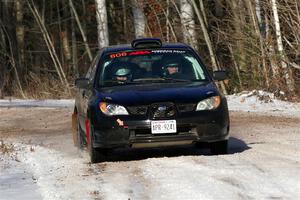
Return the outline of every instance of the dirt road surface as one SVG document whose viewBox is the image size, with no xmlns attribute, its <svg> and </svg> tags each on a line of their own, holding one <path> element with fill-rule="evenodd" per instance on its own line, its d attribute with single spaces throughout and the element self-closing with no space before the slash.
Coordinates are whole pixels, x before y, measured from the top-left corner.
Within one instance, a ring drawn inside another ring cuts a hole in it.
<svg viewBox="0 0 300 200">
<path fill-rule="evenodd" d="M 86 152 L 79 151 L 72 145 L 71 126 L 71 117 L 72 110 L 68 108 L 0 108 L 0 199 L 127 199 L 285 199 L 300 199 L 300 118 L 267 116 L 257 114 L 241 112 L 231 112 L 231 133 L 229 155 L 212 156 L 207 149 L 198 149 L 193 146 L 188 146 L 173 148 L 142 149 L 136 150 L 118 150 L 110 154 L 111 160 L 104 163 L 90 165 Z"/>
</svg>

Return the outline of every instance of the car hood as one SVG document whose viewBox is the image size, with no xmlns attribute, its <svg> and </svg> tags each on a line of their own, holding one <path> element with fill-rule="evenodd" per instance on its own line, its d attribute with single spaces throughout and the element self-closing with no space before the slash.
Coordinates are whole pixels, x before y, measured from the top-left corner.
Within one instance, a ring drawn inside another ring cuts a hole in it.
<svg viewBox="0 0 300 200">
<path fill-rule="evenodd" d="M 195 82 L 193 83 L 184 83 L 162 84 L 136 85 L 129 85 L 123 86 L 113 87 L 102 89 L 98 91 L 98 97 L 101 101 L 105 101 L 118 104 L 127 106 L 136 105 L 146 105 L 157 102 L 172 102 L 177 103 L 181 102 L 186 103 L 195 103 L 203 99 L 219 94 L 218 90 L 214 83 L 205 83 Z"/>
</svg>

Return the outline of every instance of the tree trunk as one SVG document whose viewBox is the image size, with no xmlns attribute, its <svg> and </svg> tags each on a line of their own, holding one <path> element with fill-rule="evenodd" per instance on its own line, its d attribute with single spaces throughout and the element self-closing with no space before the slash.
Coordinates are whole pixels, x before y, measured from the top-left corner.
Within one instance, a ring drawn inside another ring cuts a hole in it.
<svg viewBox="0 0 300 200">
<path fill-rule="evenodd" d="M 229 3 L 231 4 L 231 8 L 233 13 L 233 21 L 232 19 L 234 30 L 234 35 L 236 39 L 237 40 L 232 42 L 235 43 L 236 48 L 234 50 L 235 55 L 239 55 L 237 56 L 239 57 L 235 56 L 239 65 L 239 68 L 243 71 L 247 71 L 247 68 L 248 66 L 246 62 L 246 55 L 244 42 L 243 38 L 244 36 L 243 31 L 242 24 L 244 20 L 241 19 L 241 17 L 243 17 L 241 13 L 240 15 L 240 8 L 238 4 L 237 0 L 230 0 Z"/>
<path fill-rule="evenodd" d="M 24 75 L 23 72 L 24 72 L 20 61 L 20 57 L 18 49 L 18 41 L 16 35 L 16 30 L 13 24 L 15 21 L 15 19 L 12 14 L 13 9 L 11 9 L 12 2 L 8 0 L 3 0 L 3 18 L 4 22 L 3 23 L 1 22 L 3 30 L 5 33 L 7 39 L 8 45 L 9 50 L 8 51 L 9 62 L 11 65 L 13 69 L 14 75 L 14 82 L 17 86 L 22 97 L 25 98 L 25 95 L 23 91 L 21 81 L 19 77 L 21 76 L 23 79 Z"/>
<path fill-rule="evenodd" d="M 200 7 L 201 13 L 205 13 L 205 9 L 203 0 L 199 0 Z M 206 15 L 203 15 L 203 19 L 205 23 L 205 26 L 208 27 L 208 21 Z"/>
<path fill-rule="evenodd" d="M 109 45 L 108 27 L 107 20 L 107 19 L 106 0 L 95 0 L 96 4 L 96 16 L 97 20 L 98 38 L 98 44 L 100 49 Z"/>
<path fill-rule="evenodd" d="M 192 45 L 194 48 L 198 50 L 198 46 L 196 36 L 195 26 L 194 15 L 194 11 L 192 6 L 188 0 L 180 0 L 181 19 L 181 25 L 185 27 L 182 29 L 187 31 L 183 31 L 184 42 L 185 42 Z"/>
<path fill-rule="evenodd" d="M 145 18 L 142 5 L 139 0 L 131 0 L 132 8 L 132 10 L 134 21 L 135 36 L 136 38 L 140 38 L 145 37 Z"/>
<path fill-rule="evenodd" d="M 262 33 L 261 35 L 260 26 L 261 17 L 262 16 L 256 17 L 262 13 L 257 11 L 258 7 L 257 4 L 255 5 L 256 9 L 256 12 L 254 12 L 254 7 L 251 1 L 247 1 L 248 8 L 250 12 L 250 16 L 252 17 L 253 26 L 255 30 L 257 36 L 259 40 L 259 44 L 261 52 L 261 58 L 262 70 L 259 67 L 259 71 L 261 71 L 263 72 L 267 89 L 270 86 L 269 75 L 266 64 L 266 53 L 264 45 L 264 39 Z M 259 0 L 255 0 L 257 1 Z"/>
<path fill-rule="evenodd" d="M 15 59 L 14 55 L 15 56 L 13 51 L 14 49 L 12 42 L 13 40 L 12 41 L 8 32 L 5 28 L 1 20 L 0 21 L 1 27 L 7 38 L 8 46 L 9 50 L 9 54 L 8 52 L 6 56 L 5 54 L 5 59 L 6 63 L 4 63 L 8 65 L 10 64 L 14 72 L 15 77 L 14 78 L 20 93 L 22 97 L 22 98 L 26 98 L 26 97 L 23 91 L 19 76 Z"/>
<path fill-rule="evenodd" d="M 264 21 L 262 15 L 261 4 L 261 0 L 255 0 L 255 11 L 257 19 L 259 26 L 260 32 L 263 33 L 262 35 L 265 36 L 265 31 Z"/>
<path fill-rule="evenodd" d="M 72 65 L 73 73 L 77 75 L 78 75 L 77 54 L 77 49 L 76 32 L 74 18 L 74 14 L 72 11 L 71 14 L 72 20 L 71 25 L 71 29 L 72 45 Z"/>
<path fill-rule="evenodd" d="M 288 67 L 286 62 L 285 53 L 283 47 L 281 31 L 280 23 L 279 18 L 277 5 L 277 1 L 275 0 L 271 0 L 272 5 L 272 9 L 274 18 L 275 29 L 277 42 L 278 51 L 280 56 L 281 61 L 281 65 L 288 89 L 291 93 L 294 93 L 295 89 L 294 82 L 293 78 L 291 74 L 291 70 Z"/>
<path fill-rule="evenodd" d="M 128 32 L 127 17 L 126 8 L 126 4 L 125 0 L 122 0 L 122 4 L 123 18 L 123 32 L 125 36 L 127 42 L 129 42 L 128 37 Z"/>
<path fill-rule="evenodd" d="M 62 31 L 61 34 L 62 45 L 64 54 L 64 56 L 66 59 L 66 60 L 68 64 L 71 60 L 71 52 L 69 43 L 68 32 L 66 31 Z"/>
<path fill-rule="evenodd" d="M 24 12 L 23 14 L 24 8 L 23 10 L 24 5 L 24 1 L 22 0 L 17 0 L 15 1 L 15 5 L 16 29 L 16 35 L 18 46 L 19 60 L 20 58 L 19 65 L 19 72 L 24 78 L 25 70 L 26 72 L 25 65 L 25 55 L 24 48 L 25 50 L 24 39 L 24 31 L 23 18 Z"/>
<path fill-rule="evenodd" d="M 2 49 L 2 53 L 0 53 L 0 99 L 3 99 L 4 95 L 4 88 L 6 84 L 9 77 L 8 75 L 7 64 L 7 56 L 5 55 L 6 53 L 7 48 L 6 45 L 6 39 L 5 34 L 2 28 L 2 26 L 0 26 L 0 49 Z"/>
<path fill-rule="evenodd" d="M 236 61 L 232 55 L 232 57 L 232 58 L 236 72 L 238 78 L 240 90 L 241 89 L 243 88 L 243 82 L 240 75 L 240 70 L 238 64 L 237 65 Z M 229 43 L 228 48 L 231 54 L 233 55 L 233 50 L 231 45 Z"/>
</svg>

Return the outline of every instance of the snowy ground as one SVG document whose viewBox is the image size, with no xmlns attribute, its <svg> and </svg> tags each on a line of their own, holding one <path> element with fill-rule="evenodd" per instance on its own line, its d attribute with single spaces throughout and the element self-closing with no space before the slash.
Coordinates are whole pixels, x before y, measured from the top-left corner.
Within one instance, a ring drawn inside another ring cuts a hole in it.
<svg viewBox="0 0 300 200">
<path fill-rule="evenodd" d="M 274 116 L 286 116 L 299 117 L 300 119 L 300 103 L 292 103 L 285 101 L 277 100 L 274 96 L 274 94 L 269 93 L 261 91 L 253 91 L 249 92 L 244 92 L 239 94 L 231 95 L 227 96 L 230 111 L 243 111 Z"/>
<path fill-rule="evenodd" d="M 70 116 L 72 112 L 72 101 L 52 101 L 51 108 L 31 108 L 26 101 L 16 103 L 19 108 L 0 107 L 0 199 L 95 199 L 227 199 L 300 199 L 300 105 L 295 103 L 288 103 L 265 97 L 261 100 L 263 95 L 246 94 L 228 96 L 231 119 L 231 133 L 229 155 L 212 156 L 207 149 L 198 149 L 193 146 L 136 150 L 121 150 L 111 153 L 111 161 L 99 164 L 89 164 L 87 152 L 80 152 L 72 146 L 71 125 Z M 0 105 L 6 104 L 0 101 Z M 42 101 L 41 105 L 47 105 Z M 60 108 L 54 108 L 56 104 Z"/>
</svg>

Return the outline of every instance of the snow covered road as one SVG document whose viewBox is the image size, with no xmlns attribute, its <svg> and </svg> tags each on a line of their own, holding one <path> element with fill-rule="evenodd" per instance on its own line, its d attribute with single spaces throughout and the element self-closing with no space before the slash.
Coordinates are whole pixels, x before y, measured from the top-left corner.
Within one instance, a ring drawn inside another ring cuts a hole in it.
<svg viewBox="0 0 300 200">
<path fill-rule="evenodd" d="M 164 148 L 137 150 L 119 150 L 111 154 L 111 161 L 93 165 L 89 164 L 87 153 L 76 150 L 72 145 L 70 125 L 71 108 L 0 108 L 0 139 L 3 143 L 0 152 L 0 199 L 123 199 L 300 199 L 300 117 L 272 117 L 259 114 L 243 112 L 231 112 L 231 124 L 230 154 L 219 156 L 210 155 L 208 149 L 198 149 L 193 146 L 186 146 L 178 148 Z M 13 144 L 13 151 L 6 150 L 11 148 L 10 144 Z"/>
</svg>

